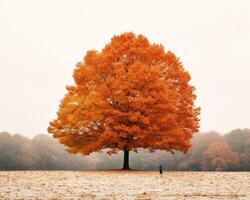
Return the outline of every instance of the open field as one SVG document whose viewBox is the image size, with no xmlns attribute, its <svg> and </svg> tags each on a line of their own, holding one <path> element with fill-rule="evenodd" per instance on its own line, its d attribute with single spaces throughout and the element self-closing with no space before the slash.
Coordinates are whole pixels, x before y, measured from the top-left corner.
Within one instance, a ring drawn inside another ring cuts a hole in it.
<svg viewBox="0 0 250 200">
<path fill-rule="evenodd" d="M 119 171 L 93 171 L 77 172 L 67 171 L 14 171 L 12 172 L 0 172 L 0 199 L 69 199 L 104 200 L 120 200 L 124 199 L 149 200 L 164 200 L 168 199 L 173 200 L 177 199 L 194 200 L 198 199 L 205 200 L 212 199 L 216 200 L 225 199 L 233 199 L 246 200 L 250 199 L 250 172 L 165 172 L 164 177 L 160 178 L 158 173 L 153 171 L 131 171 L 127 172 Z"/>
</svg>

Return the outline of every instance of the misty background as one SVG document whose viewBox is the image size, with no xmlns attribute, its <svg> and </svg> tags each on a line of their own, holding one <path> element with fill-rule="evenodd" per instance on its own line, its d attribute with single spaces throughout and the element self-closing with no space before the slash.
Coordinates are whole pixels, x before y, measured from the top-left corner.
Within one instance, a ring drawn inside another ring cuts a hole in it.
<svg viewBox="0 0 250 200">
<path fill-rule="evenodd" d="M 173 155 L 165 151 L 156 151 L 154 154 L 140 148 L 138 153 L 130 152 L 130 168 L 138 170 L 157 170 L 160 164 L 164 170 L 175 171 L 175 170 L 182 171 L 250 171 L 250 129 L 236 129 L 227 134 L 222 135 L 216 132 L 209 132 L 196 134 L 192 140 L 192 148 L 185 154 L 177 152 Z M 102 153 L 93 153 L 88 156 L 74 155 L 68 153 L 64 150 L 64 146 L 58 143 L 58 141 L 45 134 L 37 135 L 31 139 L 22 136 L 18 134 L 11 134 L 3 131 L 0 135 L 0 170 L 94 170 L 121 169 L 123 162 L 123 151 L 116 154 L 110 155 Z"/>
<path fill-rule="evenodd" d="M 194 137 L 192 141 L 193 146 L 186 155 L 177 152 L 174 156 L 161 150 L 151 154 L 141 149 L 138 154 L 132 153 L 130 157 L 130 166 L 135 169 L 156 169 L 160 163 L 167 170 L 199 170 L 245 171 L 250 170 L 250 132 L 249 128 L 250 110 L 250 25 L 250 0 L 213 0 L 207 1 L 191 0 L 187 1 L 181 0 L 174 1 L 166 0 L 139 0 L 135 1 L 109 0 L 104 1 L 92 0 L 78 0 L 70 1 L 62 0 L 44 1 L 28 0 L 0 0 L 0 132 L 0 170 L 74 170 L 97 169 L 121 169 L 123 158 L 122 153 L 110 156 L 105 154 L 94 153 L 89 156 L 73 155 L 68 154 L 58 142 L 47 134 L 48 122 L 55 118 L 59 103 L 66 92 L 65 85 L 74 84 L 72 74 L 76 63 L 82 60 L 87 51 L 92 49 L 101 50 L 110 40 L 113 35 L 129 31 L 146 36 L 151 43 L 162 43 L 166 50 L 172 50 L 183 63 L 184 68 L 190 72 L 192 78 L 191 84 L 195 86 L 197 98 L 196 105 L 201 107 L 201 132 Z"/>
<path fill-rule="evenodd" d="M 190 72 L 192 79 L 191 84 L 196 87 L 197 100 L 196 105 L 201 107 L 201 132 L 216 130 L 225 134 L 236 127 L 249 128 L 250 110 L 250 59 L 250 0 L 213 0 L 207 1 L 191 0 L 187 1 L 181 0 L 176 1 L 160 0 L 140 0 L 134 1 L 108 0 L 104 1 L 92 0 L 81 1 L 49 0 L 38 1 L 34 0 L 0 0 L 0 89 L 1 93 L 0 102 L 0 130 L 15 133 L 20 133 L 31 138 L 40 133 L 46 133 L 48 122 L 55 118 L 59 103 L 66 92 L 65 85 L 73 84 L 72 74 L 76 63 L 81 61 L 87 50 L 95 49 L 100 51 L 114 34 L 130 31 L 145 35 L 151 43 L 162 43 L 166 50 L 171 50 L 181 59 L 185 68 Z"/>
</svg>

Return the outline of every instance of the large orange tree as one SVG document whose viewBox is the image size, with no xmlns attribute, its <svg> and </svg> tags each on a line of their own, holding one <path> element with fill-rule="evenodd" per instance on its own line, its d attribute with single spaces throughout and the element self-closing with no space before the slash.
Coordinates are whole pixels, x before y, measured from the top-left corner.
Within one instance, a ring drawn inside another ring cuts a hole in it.
<svg viewBox="0 0 250 200">
<path fill-rule="evenodd" d="M 111 154 L 120 151 L 124 151 L 124 160 L 123 169 L 129 169 L 129 151 L 136 152 L 138 148 L 142 148 L 147 149 L 151 152 L 158 150 L 164 150 L 172 152 L 177 151 L 187 152 L 191 145 L 190 142 L 192 135 L 198 131 L 199 123 L 199 108 L 195 107 L 194 102 L 195 98 L 194 91 L 194 87 L 189 84 L 190 78 L 189 72 L 185 71 L 179 59 L 170 51 L 165 52 L 162 45 L 155 44 L 151 44 L 144 36 L 131 33 L 125 33 L 118 36 L 114 36 L 109 43 L 100 52 L 96 51 L 88 51 L 82 62 L 77 63 L 74 74 L 75 85 L 67 86 L 67 93 L 61 102 L 59 110 L 57 113 L 57 118 L 51 122 L 48 131 L 63 144 L 68 147 L 67 150 L 71 153 L 79 153 L 85 155 L 107 149 L 107 153 Z"/>
</svg>

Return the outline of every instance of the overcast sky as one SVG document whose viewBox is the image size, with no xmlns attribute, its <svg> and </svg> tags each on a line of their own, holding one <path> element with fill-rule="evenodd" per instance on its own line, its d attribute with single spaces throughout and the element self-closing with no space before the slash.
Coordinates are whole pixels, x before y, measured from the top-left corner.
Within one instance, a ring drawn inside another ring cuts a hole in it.
<svg viewBox="0 0 250 200">
<path fill-rule="evenodd" d="M 192 83 L 196 88 L 197 99 L 196 104 L 201 107 L 201 131 L 217 130 L 224 133 L 236 128 L 250 128 L 250 0 L 221 0 L 197 1 L 137 0 L 112 0 L 87 1 L 79 0 L 66 1 L 60 0 L 20 1 L 0 0 L 0 131 L 8 131 L 12 133 L 19 133 L 30 137 L 40 133 L 47 133 L 46 129 L 50 120 L 55 118 L 60 99 L 66 94 L 65 85 L 73 83 L 72 73 L 76 63 L 82 59 L 87 50 L 93 49 L 101 50 L 113 35 L 128 31 L 132 31 L 136 33 L 145 35 L 151 42 L 163 44 L 166 50 L 171 50 L 179 57 L 192 77 Z"/>
</svg>

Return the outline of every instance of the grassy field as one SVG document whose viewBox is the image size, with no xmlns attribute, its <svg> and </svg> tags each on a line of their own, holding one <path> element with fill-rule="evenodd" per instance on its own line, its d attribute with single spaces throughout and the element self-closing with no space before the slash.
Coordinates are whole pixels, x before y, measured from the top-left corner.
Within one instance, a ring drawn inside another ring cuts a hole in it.
<svg viewBox="0 0 250 200">
<path fill-rule="evenodd" d="M 83 172 L 75 171 L 14 171 L 10 172 L 0 172 L 0 199 L 73 199 L 96 200 L 135 200 L 177 200 L 181 199 L 190 200 L 194 200 L 199 199 L 204 200 L 208 200 L 212 199 L 217 200 L 223 199 L 227 200 L 233 199 L 246 200 L 250 200 L 250 172 L 165 172 L 163 177 L 159 176 L 158 172 L 152 171 L 131 171 L 127 172 L 121 171 L 87 171 Z"/>
</svg>

